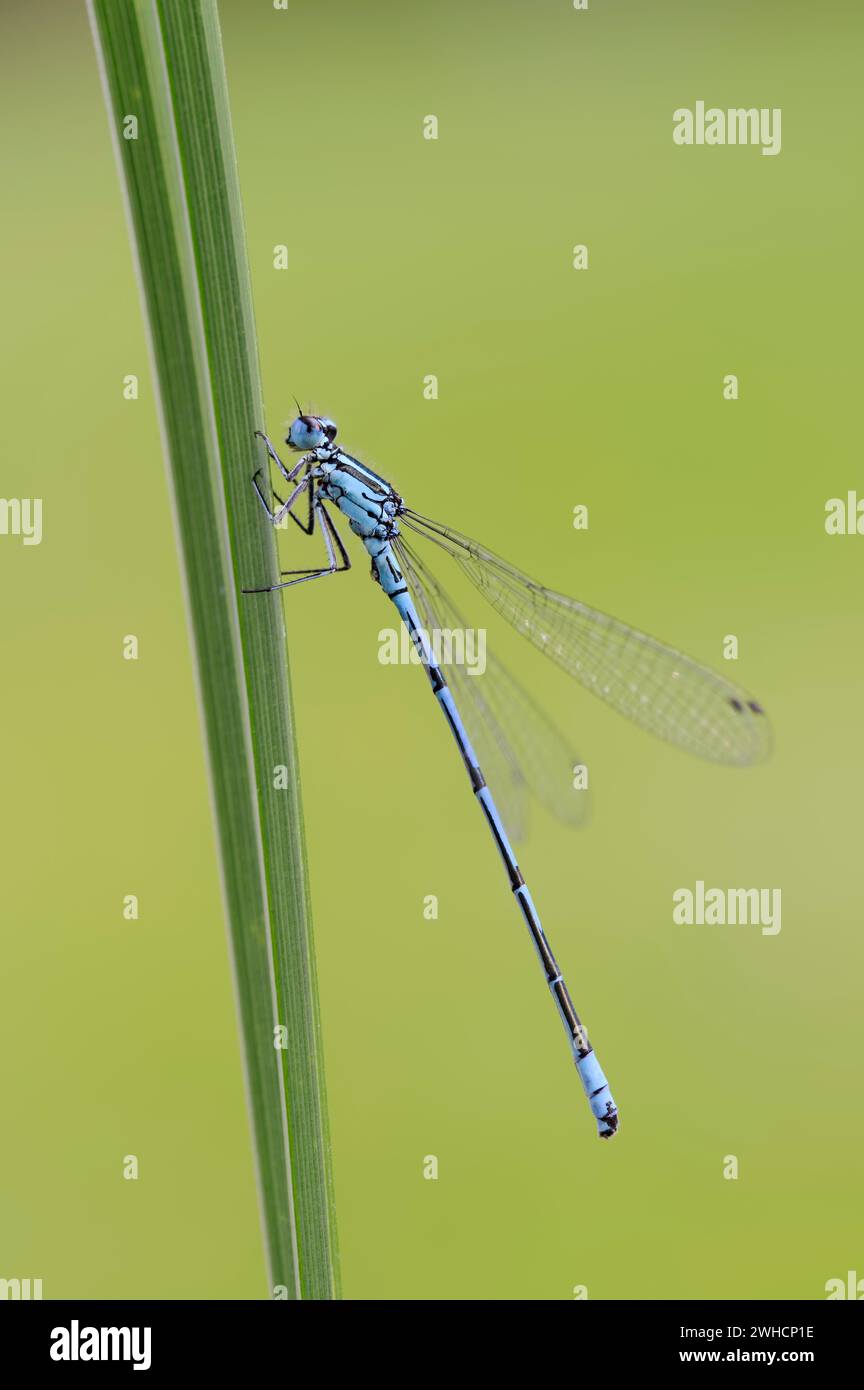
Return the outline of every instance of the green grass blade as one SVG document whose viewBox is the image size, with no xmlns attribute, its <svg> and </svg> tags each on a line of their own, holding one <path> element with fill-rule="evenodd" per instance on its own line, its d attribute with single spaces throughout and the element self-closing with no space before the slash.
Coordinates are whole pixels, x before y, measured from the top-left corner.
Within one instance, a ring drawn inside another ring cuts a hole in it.
<svg viewBox="0 0 864 1390">
<path fill-rule="evenodd" d="M 338 1264 L 314 953 L 281 595 L 241 596 L 239 589 L 273 582 L 278 570 L 273 533 L 248 481 L 266 456 L 251 432 L 264 424 L 248 270 L 217 13 L 213 0 L 89 0 L 148 324 L 200 692 L 232 954 L 271 1285 L 296 1298 L 338 1298 Z M 278 1023 L 288 1028 L 284 1048 L 273 1046 Z"/>
</svg>

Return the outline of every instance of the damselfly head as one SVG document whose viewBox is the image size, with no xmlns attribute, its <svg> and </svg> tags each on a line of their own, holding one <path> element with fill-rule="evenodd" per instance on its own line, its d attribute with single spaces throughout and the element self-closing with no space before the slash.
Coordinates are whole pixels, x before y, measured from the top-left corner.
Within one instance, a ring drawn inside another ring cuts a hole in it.
<svg viewBox="0 0 864 1390">
<path fill-rule="evenodd" d="M 327 417 L 311 415 L 299 415 L 291 424 L 285 442 L 292 450 L 303 451 L 312 450 L 332 443 L 337 433 L 337 425 Z"/>
</svg>

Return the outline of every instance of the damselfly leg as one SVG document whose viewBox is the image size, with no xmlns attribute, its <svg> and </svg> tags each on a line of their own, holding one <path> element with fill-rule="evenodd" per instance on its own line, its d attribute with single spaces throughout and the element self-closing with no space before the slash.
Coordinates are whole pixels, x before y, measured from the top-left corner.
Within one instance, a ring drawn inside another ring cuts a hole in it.
<svg viewBox="0 0 864 1390">
<path fill-rule="evenodd" d="M 255 430 L 254 436 L 261 439 L 264 443 L 271 459 L 276 463 L 283 475 L 286 481 L 291 482 L 299 475 L 306 460 L 302 458 L 299 462 L 293 469 L 289 471 L 280 458 L 268 436 L 263 431 Z"/>
<path fill-rule="evenodd" d="M 257 472 L 252 481 L 258 497 L 273 526 L 278 526 L 288 515 L 304 533 L 311 536 L 314 532 L 316 516 L 318 516 L 327 554 L 327 566 L 279 571 L 283 575 L 298 576 L 283 583 L 252 589 L 243 589 L 244 593 L 272 592 L 311 579 L 349 570 L 351 566 L 350 558 L 342 540 L 322 500 L 316 493 L 315 481 L 311 474 L 312 463 L 305 457 L 290 471 L 286 469 L 267 436 L 258 430 L 255 434 L 264 441 L 270 456 L 277 464 L 287 481 L 293 482 L 305 466 L 307 472 L 284 502 L 274 489 L 272 494 L 279 508 L 274 513 L 259 485 Z M 308 494 L 308 511 L 306 523 L 302 521 L 290 509 L 305 490 Z"/>
</svg>

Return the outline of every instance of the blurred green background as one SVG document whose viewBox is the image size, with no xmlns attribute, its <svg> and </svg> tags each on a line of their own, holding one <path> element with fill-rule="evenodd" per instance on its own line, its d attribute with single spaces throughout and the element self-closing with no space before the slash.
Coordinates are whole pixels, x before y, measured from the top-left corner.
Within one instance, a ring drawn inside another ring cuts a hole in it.
<svg viewBox="0 0 864 1390">
<path fill-rule="evenodd" d="M 393 480 L 415 507 L 475 534 L 531 572 L 720 666 L 723 635 L 740 637 L 736 676 L 769 706 L 777 740 L 772 764 L 742 773 L 699 764 L 630 728 L 526 649 L 518 652 L 533 689 L 575 733 L 593 778 L 594 823 L 576 837 L 537 811 L 521 864 L 622 1110 L 619 1138 L 599 1144 L 527 938 L 444 724 L 417 669 L 379 665 L 377 632 L 393 622 L 359 552 L 351 575 L 286 596 L 317 933 L 345 1297 L 372 1299 L 570 1299 L 577 1284 L 592 1298 L 822 1298 L 826 1279 L 864 1270 L 860 1192 L 862 538 L 825 536 L 824 501 L 864 484 L 858 456 L 861 200 L 859 66 L 864 16 L 849 3 L 672 3 L 464 0 L 413 6 L 223 1 L 221 7 L 271 433 L 292 413 L 292 394 L 336 417 L 346 446 Z M 84 7 L 3 5 L 4 496 L 44 498 L 43 544 L 0 535 L 3 647 L 0 1277 L 43 1278 L 44 1297 L 260 1298 L 266 1290 L 228 959 L 182 595 L 142 321 L 103 102 Z M 672 111 L 701 99 L 720 106 L 782 107 L 783 153 L 673 146 Z M 782 889 L 783 928 L 673 926 L 672 892 L 695 884 Z M 506 658 L 518 648 L 479 598 L 471 612 Z M 573 244 L 589 245 L 589 270 L 571 268 Z M 127 893 L 140 895 L 140 921 L 123 921 Z M 740 400 L 723 401 L 725 374 L 739 375 Z M 571 528 L 576 503 L 590 507 L 589 531 Z M 137 664 L 120 655 L 126 633 L 141 641 Z M 140 375 L 139 401 L 122 398 L 127 373 Z M 423 920 L 424 895 L 440 898 L 438 922 Z M 127 1153 L 141 1162 L 137 1183 L 121 1177 Z M 289 270 L 272 269 L 277 243 L 289 246 Z M 439 400 L 423 399 L 425 375 L 439 376 Z M 438 141 L 421 138 L 427 114 L 440 120 Z M 439 1158 L 439 1181 L 422 1178 L 427 1154 Z M 724 1181 L 724 1156 L 735 1154 L 741 1176 Z"/>
</svg>

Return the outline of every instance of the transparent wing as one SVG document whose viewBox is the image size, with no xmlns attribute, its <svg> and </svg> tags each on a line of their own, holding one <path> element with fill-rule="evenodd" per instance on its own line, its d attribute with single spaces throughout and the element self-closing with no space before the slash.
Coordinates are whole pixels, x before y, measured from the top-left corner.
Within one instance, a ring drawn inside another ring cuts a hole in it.
<svg viewBox="0 0 864 1390">
<path fill-rule="evenodd" d="M 472 675 L 462 665 L 450 663 L 444 672 L 458 704 L 485 777 L 497 801 L 509 835 L 519 842 L 527 836 L 528 818 L 526 792 L 530 791 L 553 815 L 569 826 L 580 827 L 590 815 L 589 792 L 573 774 L 582 764 L 572 746 L 503 663 L 487 654 L 484 672 Z M 465 621 L 451 598 L 403 535 L 395 544 L 420 617 L 428 632 L 466 631 Z"/>
<path fill-rule="evenodd" d="M 643 728 L 676 745 L 708 760 L 731 765 L 749 765 L 766 759 L 771 749 L 771 727 L 760 703 L 739 686 L 652 637 L 574 599 L 548 590 L 469 537 L 409 510 L 400 520 L 411 530 L 432 540 L 448 552 L 495 609 L 536 647 L 588 689 Z"/>
<path fill-rule="evenodd" d="M 528 828 L 527 782 L 502 728 L 495 718 L 488 703 L 477 689 L 477 681 L 487 677 L 473 677 L 468 675 L 457 665 L 447 665 L 446 677 L 455 698 L 485 778 L 492 791 L 509 837 L 515 842 L 524 842 Z M 447 614 L 431 596 L 435 591 L 428 572 L 424 570 L 421 582 L 419 562 L 404 542 L 396 541 L 396 546 L 403 572 L 411 590 L 421 622 L 429 633 L 463 626 L 455 613 Z"/>
</svg>

